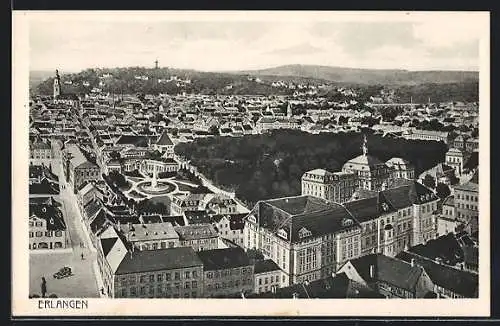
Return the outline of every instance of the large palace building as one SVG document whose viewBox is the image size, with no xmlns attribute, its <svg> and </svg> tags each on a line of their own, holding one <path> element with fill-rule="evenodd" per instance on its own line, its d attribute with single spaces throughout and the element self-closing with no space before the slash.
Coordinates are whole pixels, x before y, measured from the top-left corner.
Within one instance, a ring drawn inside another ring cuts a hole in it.
<svg viewBox="0 0 500 326">
<path fill-rule="evenodd" d="M 316 197 L 306 195 L 259 201 L 245 219 L 244 238 L 245 249 L 259 250 L 267 259 L 274 261 L 282 271 L 281 287 L 327 277 L 338 270 L 346 261 L 372 253 L 378 253 L 392 257 L 409 247 L 424 243 L 437 235 L 435 213 L 439 198 L 428 188 L 413 180 L 397 179 L 391 188 L 379 191 L 368 191 L 361 188 L 354 196 L 358 199 L 341 204 L 335 203 Z"/>
<path fill-rule="evenodd" d="M 343 203 L 349 201 L 356 190 L 360 188 L 371 191 L 377 191 L 384 190 L 393 183 L 393 180 L 399 178 L 410 179 L 414 179 L 414 168 L 406 161 L 400 158 L 393 158 L 384 163 L 377 158 L 368 154 L 367 142 L 365 136 L 362 148 L 364 153 L 348 161 L 344 164 L 341 172 L 331 172 L 321 169 L 317 169 L 304 173 L 301 180 L 302 186 L 302 195 L 309 195 L 321 198 L 332 202 Z"/>
</svg>

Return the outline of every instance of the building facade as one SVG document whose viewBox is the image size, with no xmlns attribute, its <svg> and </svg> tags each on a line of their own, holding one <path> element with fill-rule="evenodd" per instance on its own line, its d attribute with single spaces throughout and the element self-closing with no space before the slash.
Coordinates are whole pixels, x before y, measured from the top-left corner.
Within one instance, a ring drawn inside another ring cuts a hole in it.
<svg viewBox="0 0 500 326">
<path fill-rule="evenodd" d="M 69 145 L 65 152 L 65 170 L 68 181 L 72 184 L 74 193 L 76 193 L 81 186 L 86 182 L 97 181 L 101 179 L 100 170 L 98 165 L 89 161 L 84 155 L 80 149 L 75 145 Z"/>
<path fill-rule="evenodd" d="M 240 248 L 228 248 L 221 249 L 202 251 L 197 254 L 203 263 L 204 269 L 204 297 L 226 297 L 241 293 L 252 293 L 254 289 L 254 266 L 250 261 L 244 250 Z"/>
<path fill-rule="evenodd" d="M 337 172 L 333 173 L 322 169 L 316 169 L 304 173 L 301 179 L 302 195 L 309 195 L 318 197 L 330 201 L 340 203 L 348 201 L 357 188 L 358 183 L 357 178 L 355 173 Z"/>
<path fill-rule="evenodd" d="M 29 208 L 30 213 L 29 220 L 29 250 L 46 249 L 63 249 L 67 247 L 66 232 L 67 228 L 63 218 L 62 212 L 56 207 L 51 205 L 30 203 Z"/>
<path fill-rule="evenodd" d="M 277 264 L 270 259 L 266 260 L 260 260 L 256 262 L 255 261 L 254 270 L 255 279 L 254 284 L 255 284 L 254 293 L 263 293 L 275 291 L 278 288 L 280 288 L 282 276 L 281 270 Z"/>
<path fill-rule="evenodd" d="M 292 284 L 316 280 L 330 274 L 346 261 L 360 255 L 360 239 L 361 229 L 359 225 L 341 205 L 328 202 L 322 199 L 310 196 L 298 196 L 262 201 L 258 202 L 247 217 L 244 232 L 245 242 L 245 249 L 254 249 L 260 251 L 266 259 L 270 259 L 278 265 L 282 272 L 280 286 L 288 286 Z"/>
<path fill-rule="evenodd" d="M 179 236 L 170 222 L 163 222 L 159 223 L 151 223 L 133 224 L 131 223 L 119 225 L 119 229 L 130 244 L 138 250 L 153 250 L 171 248 L 175 248 L 180 246 Z"/>
<path fill-rule="evenodd" d="M 175 226 L 174 229 L 179 236 L 180 246 L 183 247 L 191 247 L 196 251 L 213 250 L 219 248 L 219 238 L 217 232 L 211 224 L 197 224 L 195 225 Z"/>
<path fill-rule="evenodd" d="M 387 298 L 405 299 L 414 298 L 424 298 L 428 293 L 433 292 L 434 284 L 424 269 L 414 263 L 408 263 L 402 260 L 378 254 L 370 254 L 352 260 L 348 262 L 340 268 L 339 273 L 345 273 L 349 279 L 356 283 L 360 288 L 367 288 L 377 292 Z"/>
<path fill-rule="evenodd" d="M 114 272 L 112 297 L 117 298 L 198 298 L 203 296 L 203 264 L 192 248 L 186 247 L 182 248 L 178 248 L 151 250 L 128 252 L 124 255 Z"/>
<path fill-rule="evenodd" d="M 471 181 L 467 183 L 462 185 L 458 185 L 454 187 L 454 202 L 456 213 L 456 218 L 461 222 L 465 224 L 469 227 L 469 232 L 474 232 L 478 230 L 479 206 L 479 187 L 477 183 Z"/>
<path fill-rule="evenodd" d="M 447 151 L 445 158 L 445 161 L 448 166 L 453 167 L 457 176 L 461 176 L 463 171 L 464 161 L 464 156 L 462 151 L 456 148 L 452 148 Z"/>
<path fill-rule="evenodd" d="M 361 240 L 361 254 L 378 253 L 393 257 L 406 248 L 422 243 L 434 238 L 437 232 L 437 207 L 439 199 L 432 191 L 418 182 L 401 180 L 401 185 L 368 195 L 364 198 L 345 203 L 344 206 L 360 224 L 362 229 Z"/>
<path fill-rule="evenodd" d="M 408 161 L 401 158 L 392 158 L 386 162 L 386 164 L 391 170 L 392 174 L 391 178 L 394 179 L 415 179 L 415 173 L 414 168 Z"/>
<path fill-rule="evenodd" d="M 30 142 L 30 147 L 29 145 L 30 153 L 30 160 L 48 160 L 53 159 L 53 154 L 51 144 L 45 141 L 36 141 L 34 142 Z"/>
</svg>

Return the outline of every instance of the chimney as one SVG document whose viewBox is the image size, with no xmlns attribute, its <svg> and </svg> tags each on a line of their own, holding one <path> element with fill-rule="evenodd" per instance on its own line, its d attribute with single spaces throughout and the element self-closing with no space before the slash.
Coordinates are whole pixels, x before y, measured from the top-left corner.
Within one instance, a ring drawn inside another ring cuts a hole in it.
<svg viewBox="0 0 500 326">
<path fill-rule="evenodd" d="M 413 257 L 411 260 L 411 267 L 415 267 L 415 260 Z"/>
<path fill-rule="evenodd" d="M 375 267 L 374 265 L 370 265 L 370 278 L 374 279 L 375 277 Z"/>
</svg>

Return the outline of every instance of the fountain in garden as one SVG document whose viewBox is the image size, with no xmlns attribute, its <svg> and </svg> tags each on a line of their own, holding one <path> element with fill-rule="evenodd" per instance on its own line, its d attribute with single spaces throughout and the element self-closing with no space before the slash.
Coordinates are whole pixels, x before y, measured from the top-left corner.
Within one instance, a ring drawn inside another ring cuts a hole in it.
<svg viewBox="0 0 500 326">
<path fill-rule="evenodd" d="M 158 181 L 158 167 L 154 165 L 153 172 L 153 176 L 149 180 L 137 183 L 137 188 L 139 192 L 142 192 L 148 195 L 157 195 L 169 193 L 175 190 L 175 186 L 171 183 L 162 181 Z"/>
</svg>

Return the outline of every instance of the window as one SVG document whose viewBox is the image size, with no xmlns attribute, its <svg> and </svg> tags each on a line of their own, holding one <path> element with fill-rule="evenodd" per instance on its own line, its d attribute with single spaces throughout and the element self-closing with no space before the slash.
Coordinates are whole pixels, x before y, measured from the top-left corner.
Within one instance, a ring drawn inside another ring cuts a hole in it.
<svg viewBox="0 0 500 326">
<path fill-rule="evenodd" d="M 140 289 L 140 295 L 145 295 L 146 293 L 146 287 L 145 286 L 141 286 Z"/>
<path fill-rule="evenodd" d="M 197 287 L 197 281 L 192 281 L 191 287 L 194 289 L 198 288 Z"/>
<path fill-rule="evenodd" d="M 154 282 L 155 278 L 155 275 L 153 274 L 151 275 L 149 275 L 149 282 L 152 282 L 150 283 Z"/>
<path fill-rule="evenodd" d="M 29 232 L 29 237 L 32 238 L 34 233 L 33 232 Z"/>
<path fill-rule="evenodd" d="M 262 278 L 259 278 L 258 284 L 261 285 L 262 285 Z"/>
<path fill-rule="evenodd" d="M 57 237 L 61 237 L 62 235 L 62 231 L 55 231 L 55 236 Z"/>
<path fill-rule="evenodd" d="M 269 281 L 267 277 L 265 279 L 265 284 L 268 284 L 268 280 Z"/>
<path fill-rule="evenodd" d="M 197 278 L 197 271 L 195 270 L 196 271 L 192 271 L 192 276 L 193 278 Z"/>
<path fill-rule="evenodd" d="M 158 282 L 162 282 L 163 280 L 163 274 L 159 273 L 161 274 L 157 274 L 157 280 Z"/>
<path fill-rule="evenodd" d="M 130 288 L 130 295 L 131 297 L 135 297 L 137 295 L 136 288 L 135 286 L 134 286 Z"/>
<path fill-rule="evenodd" d="M 185 289 L 189 289 L 190 287 L 190 283 L 189 282 L 185 282 L 185 286 L 184 287 Z"/>
<path fill-rule="evenodd" d="M 42 232 L 38 231 L 36 233 L 36 237 L 41 237 L 42 236 Z"/>
<path fill-rule="evenodd" d="M 180 273 L 179 272 L 175 272 L 174 277 L 175 280 L 179 280 L 180 278 Z"/>
<path fill-rule="evenodd" d="M 187 271 L 185 273 L 185 278 L 188 279 L 190 278 L 190 273 L 191 272 Z"/>
<path fill-rule="evenodd" d="M 166 281 L 170 281 L 171 279 L 171 274 L 170 273 L 166 273 L 165 275 L 165 279 Z"/>
<path fill-rule="evenodd" d="M 210 279 L 212 278 L 212 273 L 210 272 L 207 273 L 207 278 Z"/>
</svg>

